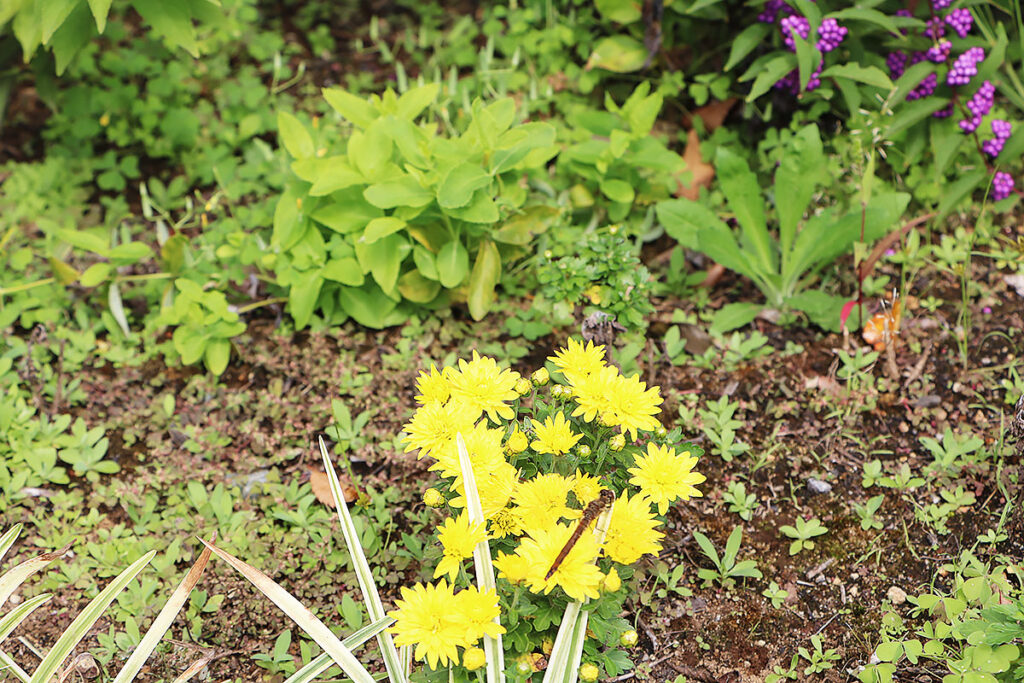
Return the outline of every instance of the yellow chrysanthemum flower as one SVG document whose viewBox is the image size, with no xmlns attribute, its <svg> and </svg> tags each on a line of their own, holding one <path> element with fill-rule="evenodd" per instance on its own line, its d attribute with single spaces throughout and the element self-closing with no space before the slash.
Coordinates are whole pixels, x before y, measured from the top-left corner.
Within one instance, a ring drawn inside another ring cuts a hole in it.
<svg viewBox="0 0 1024 683">
<path fill-rule="evenodd" d="M 508 554 L 500 550 L 498 556 L 492 560 L 493 567 L 498 570 L 498 574 L 499 578 L 504 578 L 514 584 L 525 582 L 529 573 L 529 568 L 526 559 L 517 554 Z"/>
<path fill-rule="evenodd" d="M 647 388 L 637 374 L 629 378 L 622 377 L 614 367 L 608 366 L 595 371 L 574 384 L 573 391 L 578 405 L 572 416 L 582 416 L 588 423 L 598 417 L 608 426 L 618 426 L 630 434 L 632 440 L 636 440 L 638 430 L 652 431 L 661 425 L 654 416 L 659 413 L 662 401 L 658 387 Z"/>
<path fill-rule="evenodd" d="M 510 501 L 518 483 L 518 472 L 513 466 L 503 460 L 474 460 L 472 466 L 483 513 L 486 519 L 491 519 L 506 507 Z M 465 501 L 461 475 L 453 484 L 453 488 L 459 495 L 452 499 L 451 503 L 453 507 L 461 508 L 465 506 Z"/>
<path fill-rule="evenodd" d="M 469 645 L 475 644 L 479 639 L 485 635 L 493 638 L 505 632 L 505 628 L 495 621 L 501 615 L 496 590 L 480 591 L 474 586 L 461 591 L 455 595 L 455 604 L 451 607 L 465 627 L 465 643 Z"/>
<path fill-rule="evenodd" d="M 534 451 L 539 454 L 549 453 L 555 455 L 560 455 L 568 452 L 582 438 L 582 434 L 575 434 L 562 412 L 558 412 L 553 419 L 549 416 L 542 424 L 535 424 L 536 438 L 531 445 Z"/>
<path fill-rule="evenodd" d="M 497 423 L 499 418 L 512 419 L 515 411 L 505 402 L 515 401 L 519 396 L 515 389 L 516 384 L 520 378 L 519 374 L 507 369 L 501 370 L 493 358 L 480 356 L 474 350 L 471 361 L 459 360 L 459 370 L 446 369 L 447 378 L 450 385 L 452 398 L 460 401 L 477 411 L 477 417 L 481 412 L 486 413 L 491 421 Z"/>
<path fill-rule="evenodd" d="M 660 541 L 665 535 L 656 528 L 661 524 L 651 513 L 650 502 L 640 494 L 630 498 L 626 492 L 616 499 L 612 509 L 612 514 L 603 550 L 606 555 L 614 561 L 626 565 L 634 563 L 644 554 L 655 554 L 661 550 Z"/>
<path fill-rule="evenodd" d="M 608 573 L 603 578 L 601 588 L 603 592 L 617 592 L 621 587 L 621 579 L 614 567 L 609 569 Z"/>
<path fill-rule="evenodd" d="M 407 444 L 405 453 L 419 448 L 418 459 L 428 455 L 438 456 L 439 454 L 455 448 L 454 444 L 455 434 L 461 431 L 465 433 L 471 430 L 476 417 L 470 416 L 460 404 L 450 402 L 446 404 L 432 403 L 424 405 L 417 409 L 409 423 L 404 426 L 407 435 L 402 441 Z"/>
<path fill-rule="evenodd" d="M 555 473 L 537 475 L 531 480 L 519 483 L 513 496 L 515 511 L 529 528 L 544 528 L 552 526 L 563 517 L 569 518 L 578 513 L 567 506 L 567 498 L 572 486 L 572 481 Z"/>
<path fill-rule="evenodd" d="M 603 345 L 595 345 L 591 342 L 580 342 L 570 338 L 565 348 L 561 349 L 548 359 L 556 366 L 570 383 L 575 383 L 577 379 L 585 377 L 605 366 L 605 350 Z"/>
<path fill-rule="evenodd" d="M 520 431 L 517 427 L 513 433 L 506 442 L 506 447 L 508 451 L 514 454 L 520 453 L 528 447 L 529 443 L 527 438 L 524 433 Z"/>
<path fill-rule="evenodd" d="M 637 440 L 637 430 L 653 431 L 661 426 L 655 417 L 660 411 L 659 407 L 663 401 L 658 387 L 647 388 L 646 383 L 640 381 L 639 376 L 635 374 L 628 378 L 620 376 L 617 380 L 615 390 L 609 398 L 610 408 L 616 424 L 629 433 L 633 441 Z"/>
<path fill-rule="evenodd" d="M 559 585 L 568 596 L 576 600 L 599 597 L 599 588 L 604 576 L 595 563 L 600 548 L 592 532 L 586 529 L 549 579 L 544 579 L 550 568 L 572 534 L 574 528 L 567 525 L 557 524 L 548 527 L 531 529 L 528 536 L 522 540 L 515 553 L 525 559 L 528 569 L 527 582 L 532 592 L 546 594 Z"/>
<path fill-rule="evenodd" d="M 585 506 L 589 503 L 598 498 L 602 489 L 604 488 L 600 479 L 584 473 L 577 469 L 573 478 L 572 490 L 578 502 L 581 506 Z"/>
<path fill-rule="evenodd" d="M 494 539 L 510 536 L 519 536 L 522 532 L 522 520 L 514 510 L 506 507 L 496 511 L 494 515 L 489 518 L 490 537 Z"/>
<path fill-rule="evenodd" d="M 505 461 L 502 446 L 503 430 L 488 427 L 484 420 L 475 425 L 460 430 L 471 462 L 475 464 L 480 462 L 493 463 Z M 429 469 L 440 472 L 441 476 L 447 478 L 461 478 L 461 467 L 459 459 L 457 445 L 453 434 L 451 439 L 442 450 L 432 451 L 431 455 L 438 461 Z"/>
<path fill-rule="evenodd" d="M 395 636 L 394 641 L 397 646 L 415 645 L 414 656 L 421 661 L 427 660 L 431 668 L 437 669 L 439 665 L 445 666 L 458 661 L 457 647 L 465 643 L 466 625 L 451 608 L 455 597 L 452 587 L 443 579 L 435 585 L 418 584 L 411 588 L 401 587 L 402 598 L 396 601 L 396 609 L 387 614 L 396 621 L 390 629 Z"/>
<path fill-rule="evenodd" d="M 484 524 L 472 524 L 467 513 L 463 512 L 456 517 L 450 517 L 441 524 L 438 531 L 438 536 L 443 548 L 442 558 L 434 571 L 434 579 L 445 575 L 454 582 L 460 570 L 462 561 L 471 557 L 477 544 L 486 539 L 486 532 Z"/>
<path fill-rule="evenodd" d="M 636 459 L 636 467 L 629 468 L 628 472 L 633 475 L 629 482 L 641 488 L 641 493 L 652 503 L 657 505 L 659 514 L 664 515 L 670 503 L 677 499 L 685 500 L 703 495 L 695 486 L 705 480 L 705 476 L 692 470 L 698 459 L 686 451 L 677 455 L 673 449 L 648 443 L 647 454 Z"/>
<path fill-rule="evenodd" d="M 419 393 L 414 399 L 421 405 L 436 403 L 442 404 L 448 401 L 451 389 L 447 379 L 437 369 L 435 365 L 431 364 L 430 370 L 422 372 L 416 380 L 416 388 Z"/>
</svg>

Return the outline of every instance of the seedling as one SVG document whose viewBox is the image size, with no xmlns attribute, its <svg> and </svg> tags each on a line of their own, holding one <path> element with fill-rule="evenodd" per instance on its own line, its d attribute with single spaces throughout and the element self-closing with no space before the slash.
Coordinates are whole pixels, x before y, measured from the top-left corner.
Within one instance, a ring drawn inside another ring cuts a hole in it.
<svg viewBox="0 0 1024 683">
<path fill-rule="evenodd" d="M 789 555 L 795 555 L 805 549 L 809 550 L 815 548 L 815 543 L 810 539 L 827 533 L 828 529 L 816 518 L 812 518 L 808 520 L 801 518 L 797 518 L 795 527 L 790 525 L 785 525 L 779 528 L 782 534 L 794 540 L 790 543 L 789 550 Z"/>
<path fill-rule="evenodd" d="M 753 512 L 759 505 L 756 495 L 753 493 L 747 494 L 746 489 L 744 484 L 739 482 L 733 482 L 728 485 L 727 491 L 723 496 L 723 500 L 729 504 L 729 511 L 736 513 L 744 520 L 748 521 L 752 518 Z"/>
<path fill-rule="evenodd" d="M 703 534 L 697 531 L 693 532 L 694 537 L 703 552 L 714 564 L 715 569 L 702 568 L 698 570 L 698 577 L 704 580 L 704 585 L 709 586 L 715 581 L 719 582 L 722 587 L 727 588 L 733 586 L 737 577 L 761 578 L 762 574 L 757 567 L 756 561 L 752 560 L 736 561 L 742 539 L 742 527 L 737 526 L 732 531 L 727 541 L 723 555 L 719 556 L 713 543 Z"/>
<path fill-rule="evenodd" d="M 854 510 L 860 519 L 860 525 L 863 530 L 874 529 L 881 529 L 883 524 L 874 516 L 884 500 L 884 494 L 880 494 L 868 500 L 864 505 L 854 504 Z"/>
</svg>

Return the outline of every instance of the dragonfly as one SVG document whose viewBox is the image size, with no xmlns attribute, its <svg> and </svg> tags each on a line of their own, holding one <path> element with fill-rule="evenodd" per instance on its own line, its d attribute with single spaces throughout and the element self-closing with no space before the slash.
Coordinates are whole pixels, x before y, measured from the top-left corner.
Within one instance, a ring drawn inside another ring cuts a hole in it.
<svg viewBox="0 0 1024 683">
<path fill-rule="evenodd" d="M 602 489 L 598 498 L 587 505 L 578 524 L 564 546 L 558 554 L 544 578 L 548 581 L 578 541 L 586 529 L 602 510 L 611 505 L 615 498 L 615 494 L 610 489 Z"/>
</svg>

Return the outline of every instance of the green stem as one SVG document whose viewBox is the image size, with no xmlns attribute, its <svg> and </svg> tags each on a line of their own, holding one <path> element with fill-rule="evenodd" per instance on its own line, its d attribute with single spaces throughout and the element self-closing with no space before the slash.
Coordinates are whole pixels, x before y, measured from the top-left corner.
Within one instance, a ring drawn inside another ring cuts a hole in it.
<svg viewBox="0 0 1024 683">
<path fill-rule="evenodd" d="M 37 287 L 57 282 L 55 277 L 50 277 L 38 281 L 10 287 L 6 288 L 0 288 L 0 296 L 28 290 Z"/>
<path fill-rule="evenodd" d="M 287 297 L 275 297 L 273 298 L 267 299 L 248 304 L 247 305 L 238 307 L 235 312 L 238 314 L 242 314 L 261 307 L 278 303 L 283 303 L 288 301 Z"/>
</svg>

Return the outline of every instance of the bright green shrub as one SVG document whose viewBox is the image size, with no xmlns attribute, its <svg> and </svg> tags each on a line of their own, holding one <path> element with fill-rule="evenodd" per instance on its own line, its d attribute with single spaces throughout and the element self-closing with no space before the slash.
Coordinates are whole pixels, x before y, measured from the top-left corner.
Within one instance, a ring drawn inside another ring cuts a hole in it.
<svg viewBox="0 0 1024 683">
<path fill-rule="evenodd" d="M 412 89 L 399 97 L 391 89 L 366 101 L 338 88 L 323 91 L 328 102 L 347 124 L 341 136 L 335 126 L 306 125 L 289 113 L 279 114 L 280 139 L 292 158 L 293 178 L 276 204 L 271 245 L 277 255 L 273 267 L 277 283 L 288 289 L 289 307 L 298 328 L 307 324 L 316 309 L 329 319 L 349 317 L 375 329 L 403 321 L 408 305 L 440 306 L 452 300 L 465 300 L 474 319 L 483 318 L 493 302 L 503 263 L 514 257 L 555 211 L 532 194 L 528 182 L 556 153 L 554 128 L 545 123 L 516 123 L 516 106 L 510 97 L 486 105 L 477 99 L 461 121 L 435 120 L 423 115 L 440 91 L 436 83 Z"/>
</svg>

